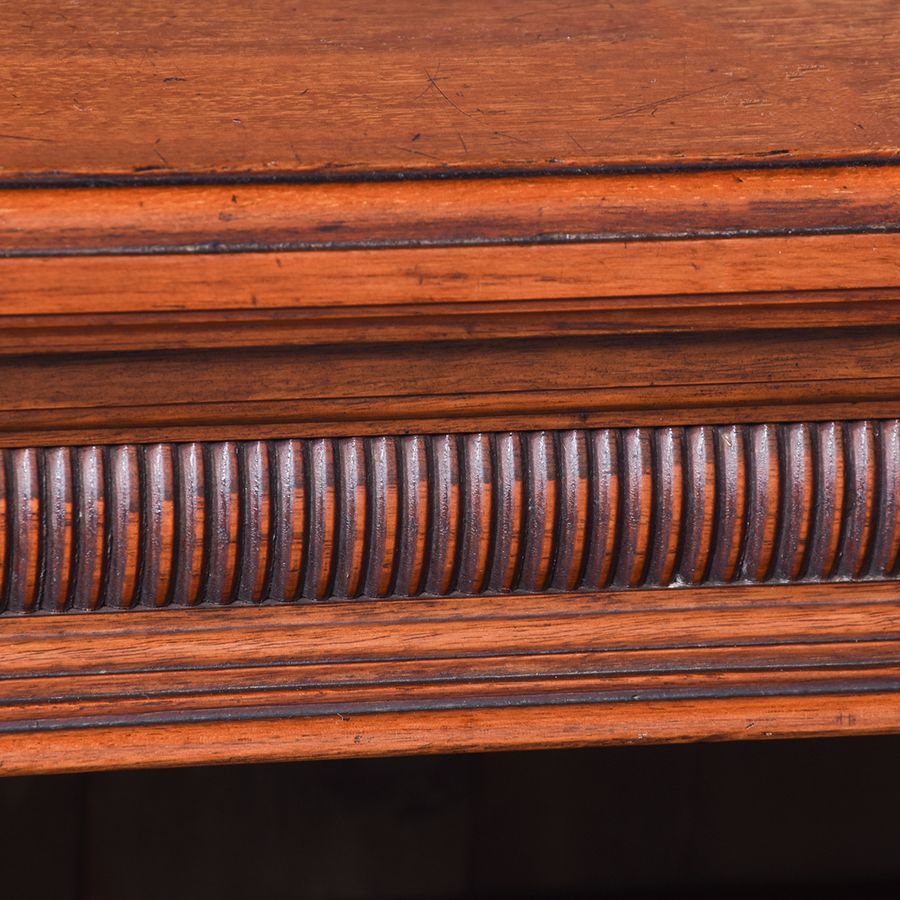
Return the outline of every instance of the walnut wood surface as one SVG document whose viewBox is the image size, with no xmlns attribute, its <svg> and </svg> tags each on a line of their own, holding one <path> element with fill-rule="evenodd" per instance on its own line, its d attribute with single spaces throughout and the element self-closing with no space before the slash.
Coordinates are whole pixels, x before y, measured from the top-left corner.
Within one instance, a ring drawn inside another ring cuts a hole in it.
<svg viewBox="0 0 900 900">
<path fill-rule="evenodd" d="M 151 0 L 119 5 L 37 0 L 0 18 L 6 79 L 0 91 L 0 440 L 0 771 L 16 772 L 379 753 L 900 730 L 900 524 L 900 118 L 900 7 L 891 0 L 573 2 L 345 4 L 192 2 L 171 9 Z"/>
<path fill-rule="evenodd" d="M 486 598 L 428 599 L 214 610 L 95 613 L 79 616 L 38 616 L 0 621 L 0 772 L 8 774 L 124 767 L 509 748 L 884 732 L 900 728 L 900 595 L 897 584 L 754 586 Z"/>
<path fill-rule="evenodd" d="M 686 424 L 898 416 L 900 337 L 897 325 L 841 329 L 839 312 L 828 329 L 810 321 L 804 330 L 689 331 L 679 334 L 601 335 L 423 342 L 253 347 L 227 352 L 200 349 L 126 353 L 57 353 L 0 357 L 0 434 L 6 447 L 141 441 L 372 435 L 399 433 Z"/>
<path fill-rule="evenodd" d="M 12 182 L 111 176 L 164 177 L 249 174 L 263 177 L 409 171 L 426 172 L 609 166 L 708 164 L 717 162 L 893 158 L 900 146 L 897 115 L 900 24 L 894 0 L 695 1 L 581 2 L 549 5 L 541 0 L 442 3 L 395 0 L 375 6 L 366 0 L 333 3 L 268 0 L 248 8 L 223 0 L 183 3 L 176 10 L 153 0 L 121 4 L 114 17 L 100 0 L 62 3 L 40 0 L 8 11 L 0 26 L 8 83 L 0 98 L 0 176 Z"/>
<path fill-rule="evenodd" d="M 42 188 L 0 190 L 0 256 L 247 251 L 307 249 L 361 249 L 422 246 L 668 238 L 889 231 L 900 229 L 900 171 L 886 165 L 726 170 L 541 177 L 456 178 L 431 180 L 264 184 L 246 183 L 115 188 Z"/>
<path fill-rule="evenodd" d="M 330 251 L 106 256 L 32 257 L 0 260 L 4 285 L 0 314 L 107 313 L 282 308 L 309 308 L 519 300 L 553 301 L 574 298 L 869 288 L 897 287 L 900 233 L 659 241 L 571 243 L 564 244 Z"/>
<path fill-rule="evenodd" d="M 661 424 L 883 418 L 900 416 L 896 369 L 900 251 L 894 169 L 857 167 L 796 174 L 786 171 L 498 181 L 248 187 L 247 218 L 231 227 L 220 186 L 6 191 L 8 253 L 0 262 L 0 428 L 5 446 L 319 436 Z M 347 234 L 334 246 L 314 239 L 343 221 Z M 62 211 L 54 225 L 52 198 Z"/>
<path fill-rule="evenodd" d="M 900 424 L 892 420 L 869 422 L 448 435 L 356 439 L 4 450 L 0 516 L 4 609 L 15 612 L 366 598 L 583 591 L 640 587 L 893 578 L 900 573 Z"/>
</svg>

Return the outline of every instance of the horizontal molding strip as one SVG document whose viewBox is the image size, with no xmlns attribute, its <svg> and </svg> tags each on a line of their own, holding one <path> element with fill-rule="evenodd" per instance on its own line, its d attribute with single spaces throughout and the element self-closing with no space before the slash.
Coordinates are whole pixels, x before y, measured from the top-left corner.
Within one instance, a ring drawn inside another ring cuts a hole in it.
<svg viewBox="0 0 900 900">
<path fill-rule="evenodd" d="M 164 350 L 205 350 L 331 346 L 353 344 L 385 344 L 459 342 L 661 334 L 759 332 L 785 328 L 800 332 L 823 329 L 900 326 L 900 287 L 870 289 L 584 298 L 547 301 L 433 302 L 375 306 L 343 306 L 296 309 L 177 311 L 126 313 L 15 314 L 0 316 L 0 358 L 28 355 L 69 356 L 78 353 L 129 353 Z"/>
<path fill-rule="evenodd" d="M 8 614 L 73 610 L 465 595 L 618 590 L 651 587 L 894 579 L 900 570 L 900 422 L 876 421 L 578 430 L 539 432 L 13 449 L 3 451 L 0 472 L 0 565 L 3 606 Z"/>
<path fill-rule="evenodd" d="M 183 253 L 302 249 L 476 244 L 480 243 L 664 238 L 767 233 L 800 233 L 883 230 L 900 228 L 900 167 L 836 167 L 832 168 L 677 172 L 635 175 L 572 175 L 440 180 L 413 183 L 251 184 L 124 188 L 0 190 L 0 256 L 179 252 Z"/>
<path fill-rule="evenodd" d="M 61 617 L 36 616 L 0 619 L 0 774 L 376 754 L 708 739 L 735 739 L 892 731 L 900 727 L 900 588 L 896 583 L 721 586 L 697 589 L 446 598 L 211 609 L 113 612 Z"/>
<path fill-rule="evenodd" d="M 214 310 L 305 309 L 406 304 L 457 303 L 667 295 L 878 289 L 899 286 L 900 233 L 710 238 L 689 240 L 405 248 L 332 251 L 169 254 L 139 256 L 0 258 L 0 316 L 21 315 L 205 311 Z"/>
</svg>

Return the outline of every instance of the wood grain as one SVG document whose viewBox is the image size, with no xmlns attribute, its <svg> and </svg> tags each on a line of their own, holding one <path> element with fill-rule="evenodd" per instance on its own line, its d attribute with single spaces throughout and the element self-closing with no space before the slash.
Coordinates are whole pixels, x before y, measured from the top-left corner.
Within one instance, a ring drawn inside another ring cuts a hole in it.
<svg viewBox="0 0 900 900">
<path fill-rule="evenodd" d="M 144 766 L 618 743 L 873 733 L 900 728 L 900 609 L 897 584 L 754 586 L 486 598 L 456 598 L 220 610 L 130 612 L 3 620 L 0 624 L 0 774 Z"/>
<path fill-rule="evenodd" d="M 900 415 L 900 382 L 896 368 L 900 342 L 897 326 L 819 328 L 814 322 L 802 332 L 788 329 L 659 334 L 425 342 L 249 347 L 227 353 L 203 349 L 146 353 L 57 353 L 0 357 L 0 434 L 6 447 L 41 445 L 350 436 L 639 425 L 680 425 L 870 417 L 891 419 Z"/>
<path fill-rule="evenodd" d="M 5 446 L 350 435 L 653 424 L 684 424 L 897 416 L 900 412 L 896 372 L 900 252 L 897 234 L 858 234 L 541 244 L 108 256 L 14 257 L 0 260 L 0 431 Z"/>
<path fill-rule="evenodd" d="M 0 773 L 604 743 L 894 731 L 900 729 L 900 192 L 900 13 L 894 0 L 746 0 L 474 4 L 262 1 L 251 12 L 225 0 L 126 3 L 113 15 L 97 0 L 37 1 L 0 17 L 6 75 L 0 101 Z"/>
<path fill-rule="evenodd" d="M 892 579 L 900 575 L 900 423 L 889 421 L 865 422 L 416 436 L 2 451 L 5 479 L 0 518 L 3 609 L 12 612 L 184 606 L 370 598 L 582 591 L 734 583 Z"/>
<path fill-rule="evenodd" d="M 62 187 L 0 190 L 0 256 L 224 252 L 274 250 L 374 248 L 661 238 L 886 231 L 900 227 L 900 170 L 894 167 L 839 166 L 831 168 L 667 172 L 624 175 L 437 179 L 412 182 L 376 181 L 299 184 L 222 184 L 76 189 Z"/>
<path fill-rule="evenodd" d="M 176 10 L 152 0 L 124 5 L 113 20 L 100 0 L 58 3 L 39 0 L 3 17 L 0 33 L 11 83 L 0 99 L 0 176 L 13 183 L 115 177 L 285 177 L 410 172 L 496 171 L 621 166 L 668 166 L 744 162 L 891 159 L 900 148 L 897 118 L 900 25 L 894 1 L 797 0 L 789 5 L 760 0 L 733 2 L 653 0 L 611 5 L 590 0 L 550 6 L 540 0 L 518 0 L 485 6 L 472 0 L 446 5 L 397 0 L 376 8 L 364 0 L 347 0 L 337 12 L 330 3 L 265 0 L 250 14 L 226 0 L 190 2 Z"/>
<path fill-rule="evenodd" d="M 854 328 L 862 326 L 895 326 L 900 324 L 900 287 L 875 289 L 590 298 L 575 300 L 436 303 L 338 307 L 311 309 L 224 310 L 141 313 L 83 313 L 0 316 L 0 356 L 50 355 L 114 351 L 121 354 L 141 351 L 207 349 L 239 351 L 246 348 L 332 346 L 342 344 L 402 344 L 414 338 L 418 343 L 445 344 L 460 342 L 543 337 L 561 339 L 584 336 L 748 332 L 790 328 L 799 334 L 812 328 Z"/>
<path fill-rule="evenodd" d="M 746 238 L 538 245 L 324 251 L 94 257 L 32 257 L 0 259 L 0 315 L 274 309 L 504 301 L 509 299 L 551 301 L 574 298 L 801 291 L 897 287 L 900 276 L 900 233 Z"/>
</svg>

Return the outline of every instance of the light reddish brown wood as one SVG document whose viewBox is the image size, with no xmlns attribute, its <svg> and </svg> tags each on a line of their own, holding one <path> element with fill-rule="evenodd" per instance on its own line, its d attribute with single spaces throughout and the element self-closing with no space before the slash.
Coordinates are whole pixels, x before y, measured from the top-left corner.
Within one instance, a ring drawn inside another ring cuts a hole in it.
<svg viewBox="0 0 900 900">
<path fill-rule="evenodd" d="M 772 237 L 579 244 L 330 251 L 106 257 L 20 258 L 0 259 L 0 315 L 51 313 L 131 312 L 356 306 L 408 303 L 459 302 L 590 297 L 896 287 L 900 281 L 900 234 L 855 234 L 806 237 Z"/>
<path fill-rule="evenodd" d="M 0 624 L 0 771 L 23 772 L 373 754 L 900 730 L 900 598 L 897 581 L 897 424 L 900 413 L 900 78 L 900 7 L 891 0 L 725 0 L 544 3 L 318 3 L 135 0 L 113 13 L 97 0 L 35 1 L 0 16 L 5 81 L 0 86 L 0 440 L 3 450 L 4 598 L 16 614 Z M 495 577 L 504 595 L 463 598 L 505 534 L 468 431 L 526 431 L 520 479 L 505 467 L 489 488 L 511 493 L 510 564 Z M 272 471 L 261 440 L 324 438 L 304 445 L 317 467 L 302 538 L 283 534 L 285 496 L 263 487 Z M 401 490 L 365 435 L 437 435 Z M 305 582 L 290 597 L 362 598 L 360 603 L 241 608 L 273 581 L 268 548 Z M 632 430 L 615 436 L 617 469 L 564 434 L 549 451 L 544 430 L 662 425 L 651 448 Z M 619 534 L 596 582 L 574 594 L 593 543 L 581 536 L 614 512 Z M 234 600 L 232 609 L 77 612 L 103 603 L 155 605 L 195 596 L 204 581 L 207 598 Z M 415 582 L 415 599 L 387 600 L 396 548 Z M 756 580 L 767 585 L 639 591 L 639 585 Z M 382 520 L 408 524 L 426 507 L 426 529 L 361 530 Z M 178 442 L 212 441 L 202 468 Z M 363 486 L 360 446 L 374 475 Z M 221 441 L 248 439 L 234 457 Z"/>
<path fill-rule="evenodd" d="M 900 227 L 900 169 L 883 166 L 681 172 L 658 174 L 536 177 L 308 184 L 219 184 L 122 188 L 0 190 L 0 254 L 152 252 L 202 249 L 354 247 L 491 242 L 669 236 L 884 229 Z"/>
<path fill-rule="evenodd" d="M 676 704 L 638 703 L 630 704 L 626 721 L 615 708 L 571 704 L 561 708 L 509 708 L 409 715 L 334 715 L 313 719 L 273 719 L 224 725 L 150 726 L 141 729 L 97 728 L 88 735 L 66 731 L 38 736 L 23 735 L 16 740 L 0 739 L 0 773 L 9 775 L 206 764 L 273 762 L 293 760 L 496 750 L 568 748 L 588 746 L 760 738 L 826 737 L 897 732 L 900 707 L 898 695 L 892 692 L 826 697 L 749 698 L 740 701 L 698 700 Z M 546 741 L 534 736 L 546 733 Z"/>
<path fill-rule="evenodd" d="M 471 0 L 446 5 L 394 0 L 386 7 L 359 0 L 341 4 L 264 0 L 251 14 L 228 0 L 193 0 L 176 8 L 153 0 L 125 5 L 113 18 L 101 0 L 62 3 L 38 0 L 4 15 L 0 33 L 9 83 L 0 98 L 0 177 L 21 180 L 224 173 L 339 175 L 403 170 L 438 171 L 758 161 L 887 158 L 899 151 L 896 62 L 900 55 L 900 24 L 894 0 L 773 3 L 767 0 L 609 3 L 593 0 L 553 5 L 537 0 L 485 4 Z"/>
<path fill-rule="evenodd" d="M 597 744 L 883 732 L 900 728 L 900 595 L 896 584 L 750 587 L 484 599 L 470 598 L 250 609 L 111 613 L 0 621 L 0 772 L 8 774 L 144 766 Z"/>
</svg>

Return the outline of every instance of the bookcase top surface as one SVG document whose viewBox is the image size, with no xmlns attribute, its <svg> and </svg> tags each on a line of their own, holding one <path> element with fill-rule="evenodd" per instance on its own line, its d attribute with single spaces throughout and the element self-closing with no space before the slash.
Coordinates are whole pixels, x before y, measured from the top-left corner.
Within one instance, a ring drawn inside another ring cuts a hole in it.
<svg viewBox="0 0 900 900">
<path fill-rule="evenodd" d="M 36 0 L 9 8 L 0 22 L 3 69 L 0 94 L 0 181 L 10 184 L 97 178 L 158 180 L 427 175 L 804 162 L 890 160 L 900 151 L 900 5 L 894 0 L 643 0 L 635 2 L 518 0 L 438 2 L 431 0 L 347 0 L 340 4 L 303 0 L 262 0 L 251 5 L 225 0 L 195 0 L 173 5 L 151 0 L 124 0 L 113 8 L 99 0 Z"/>
</svg>

